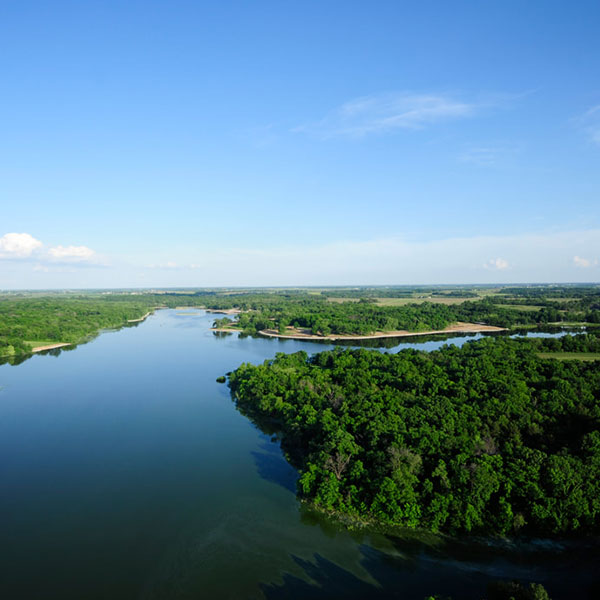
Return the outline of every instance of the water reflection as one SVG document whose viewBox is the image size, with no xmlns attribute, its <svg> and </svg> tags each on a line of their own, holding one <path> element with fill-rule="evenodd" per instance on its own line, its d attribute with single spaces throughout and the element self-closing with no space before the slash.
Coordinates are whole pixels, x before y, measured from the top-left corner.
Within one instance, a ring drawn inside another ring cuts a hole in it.
<svg viewBox="0 0 600 600">
<path fill-rule="evenodd" d="M 298 473 L 285 459 L 282 455 L 279 445 L 270 440 L 269 436 L 264 436 L 264 440 L 260 445 L 260 451 L 252 451 L 251 454 L 254 460 L 259 476 L 267 481 L 281 486 L 292 493 L 296 494 L 296 484 L 298 477 Z"/>
</svg>

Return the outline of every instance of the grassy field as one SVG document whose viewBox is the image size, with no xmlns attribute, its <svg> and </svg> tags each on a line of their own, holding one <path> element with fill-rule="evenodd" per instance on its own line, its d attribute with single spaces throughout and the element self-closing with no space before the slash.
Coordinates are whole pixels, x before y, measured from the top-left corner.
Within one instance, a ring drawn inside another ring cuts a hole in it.
<svg viewBox="0 0 600 600">
<path fill-rule="evenodd" d="M 451 305 L 460 304 L 466 301 L 474 301 L 482 299 L 480 298 L 439 297 L 413 297 L 391 298 L 373 298 L 380 306 L 401 306 L 411 304 L 417 304 L 427 302 L 439 304 Z M 329 297 L 327 301 L 340 303 L 343 302 L 358 302 L 359 298 L 347 298 Z"/>
<path fill-rule="evenodd" d="M 524 305 L 514 304 L 516 305 L 508 304 L 501 304 L 500 307 L 510 309 L 525 311 L 538 311 L 544 307 L 540 305 Z"/>
<path fill-rule="evenodd" d="M 545 359 L 568 360 L 593 361 L 597 361 L 600 360 L 600 353 L 571 352 L 551 352 L 547 353 L 538 353 L 538 357 Z"/>
<path fill-rule="evenodd" d="M 473 298 L 447 297 L 433 296 L 435 297 L 396 298 L 377 298 L 378 304 L 385 306 L 393 306 L 404 305 L 414 303 L 418 303 L 429 302 L 438 304 L 453 305 L 460 304 L 467 301 L 476 301 L 481 299 L 481 297 Z"/>
</svg>

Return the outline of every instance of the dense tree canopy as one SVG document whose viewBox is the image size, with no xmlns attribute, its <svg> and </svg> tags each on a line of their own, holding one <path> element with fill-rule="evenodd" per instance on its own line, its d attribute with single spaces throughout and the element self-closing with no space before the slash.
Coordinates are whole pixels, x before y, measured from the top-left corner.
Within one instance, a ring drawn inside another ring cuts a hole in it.
<svg viewBox="0 0 600 600">
<path fill-rule="evenodd" d="M 249 335 L 265 329 L 274 329 L 284 334 L 290 326 L 318 335 L 368 335 L 377 332 L 404 330 L 419 332 L 442 329 L 454 322 L 461 321 L 473 322 L 505 327 L 545 325 L 551 323 L 574 322 L 600 323 L 600 289 L 596 286 L 573 289 L 567 287 L 511 288 L 511 294 L 501 290 L 494 294 L 480 297 L 471 289 L 449 289 L 409 288 L 389 289 L 366 288 L 322 291 L 320 296 L 303 291 L 268 293 L 232 294 L 212 298 L 207 306 L 217 308 L 236 307 L 242 310 L 236 326 Z M 388 305 L 377 301 L 397 297 L 403 303 Z M 453 300 L 460 303 L 446 303 L 442 300 Z M 537 293 L 528 295 L 534 289 Z"/>
<path fill-rule="evenodd" d="M 42 298 L 0 299 L 0 355 L 10 356 L 30 352 L 33 344 L 58 342 L 76 343 L 102 329 L 124 325 L 129 319 L 140 318 L 148 309 L 148 304 L 130 299 L 126 302 L 112 302 L 105 300 L 42 297 Z"/>
<path fill-rule="evenodd" d="M 322 509 L 360 520 L 439 531 L 511 534 L 518 531 L 549 534 L 598 531 L 600 519 L 600 362 L 543 360 L 538 357 L 540 350 L 597 349 L 599 340 L 593 336 L 567 336 L 561 339 L 539 340 L 486 339 L 456 347 L 451 345 L 430 353 L 406 349 L 394 355 L 365 350 L 326 351 L 309 358 L 303 351 L 292 355 L 281 354 L 259 366 L 244 364 L 231 374 L 229 382 L 240 409 L 265 428 L 279 431 L 291 462 L 300 470 L 298 494 Z"/>
</svg>

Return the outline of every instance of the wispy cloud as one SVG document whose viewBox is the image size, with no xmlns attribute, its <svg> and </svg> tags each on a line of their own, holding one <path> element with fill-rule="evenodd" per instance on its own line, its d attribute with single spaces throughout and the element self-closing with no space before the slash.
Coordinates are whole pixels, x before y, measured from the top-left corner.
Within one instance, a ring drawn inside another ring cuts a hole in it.
<svg viewBox="0 0 600 600">
<path fill-rule="evenodd" d="M 341 136 L 358 138 L 373 134 L 383 134 L 401 130 L 418 130 L 443 121 L 472 117 L 487 108 L 500 106 L 506 102 L 508 96 L 497 96 L 484 99 L 464 100 L 452 95 L 444 94 L 421 94 L 405 92 L 396 92 L 360 97 L 345 103 L 331 112 L 323 119 L 294 128 L 293 131 L 311 134 L 324 139 Z"/>
<path fill-rule="evenodd" d="M 479 145 L 472 145 L 465 148 L 458 156 L 458 161 L 482 167 L 490 167 L 505 163 L 521 151 L 517 145 L 500 143 L 499 144 Z"/>
<path fill-rule="evenodd" d="M 574 120 L 577 125 L 585 132 L 593 143 L 600 146 L 600 104 L 592 107 L 583 114 Z"/>
</svg>

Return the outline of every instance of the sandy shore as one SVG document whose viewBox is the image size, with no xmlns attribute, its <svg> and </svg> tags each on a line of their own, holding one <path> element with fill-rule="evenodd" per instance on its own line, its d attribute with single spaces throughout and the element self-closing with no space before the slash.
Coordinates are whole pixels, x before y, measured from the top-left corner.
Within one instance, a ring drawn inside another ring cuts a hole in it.
<svg viewBox="0 0 600 600">
<path fill-rule="evenodd" d="M 347 340 L 362 340 L 384 338 L 406 337 L 432 335 L 437 334 L 470 333 L 498 332 L 507 330 L 504 328 L 479 324 L 458 322 L 442 330 L 435 330 L 414 332 L 414 331 L 401 330 L 389 332 L 379 332 L 369 335 L 343 335 L 339 334 L 324 336 L 318 335 L 314 335 L 308 330 L 295 330 L 291 333 L 285 334 L 280 334 L 276 329 L 267 329 L 259 331 L 259 334 L 268 337 L 274 337 L 286 339 L 307 340 L 328 340 L 332 341 Z"/>
<path fill-rule="evenodd" d="M 188 306 L 178 306 L 174 307 L 174 310 L 204 310 L 204 306 L 200 306 L 190 305 Z M 166 308 L 170 308 L 168 307 L 163 307 Z"/>
<path fill-rule="evenodd" d="M 130 319 L 126 321 L 129 323 L 140 322 L 144 320 L 151 314 L 153 313 L 149 312 L 137 319 Z"/>
<path fill-rule="evenodd" d="M 242 312 L 240 309 L 230 308 L 232 309 L 212 309 L 206 308 L 205 311 L 209 313 L 224 314 L 230 315 L 239 314 Z"/>
<path fill-rule="evenodd" d="M 32 348 L 31 352 L 34 353 L 47 350 L 73 345 L 69 343 L 57 343 L 55 344 L 48 345 Z"/>
</svg>

